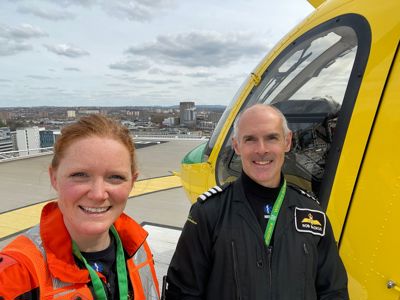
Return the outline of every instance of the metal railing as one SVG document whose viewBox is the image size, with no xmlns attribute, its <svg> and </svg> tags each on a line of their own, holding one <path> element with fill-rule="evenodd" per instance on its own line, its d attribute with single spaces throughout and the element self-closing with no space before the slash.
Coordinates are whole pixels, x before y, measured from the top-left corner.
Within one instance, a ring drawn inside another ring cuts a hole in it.
<svg viewBox="0 0 400 300">
<path fill-rule="evenodd" d="M 0 162 L 2 162 L 21 159 L 29 158 L 39 156 L 52 154 L 53 152 L 53 147 L 45 147 L 43 148 L 37 148 L 20 150 L 1 152 L 0 153 Z"/>
<path fill-rule="evenodd" d="M 38 156 L 47 155 L 53 154 L 53 147 L 46 147 L 42 148 L 38 148 L 22 150 L 8 151 L 4 152 L 0 152 L 0 163 L 8 161 L 21 159 L 30 158 Z M 158 134 L 149 135 L 135 134 L 131 134 L 135 142 L 141 140 L 159 140 L 163 141 L 184 140 L 202 140 L 207 141 L 209 138 L 205 136 L 192 135 L 182 134 L 170 134 L 166 135 L 162 134 L 158 135 Z"/>
</svg>

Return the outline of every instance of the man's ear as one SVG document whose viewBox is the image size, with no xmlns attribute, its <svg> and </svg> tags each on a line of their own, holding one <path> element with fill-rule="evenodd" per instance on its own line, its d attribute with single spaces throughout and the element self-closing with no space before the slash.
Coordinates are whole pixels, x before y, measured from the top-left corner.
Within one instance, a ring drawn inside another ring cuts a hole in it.
<svg viewBox="0 0 400 300">
<path fill-rule="evenodd" d="M 57 181 L 56 170 L 52 167 L 50 166 L 48 170 L 51 183 L 51 184 L 54 189 L 54 190 L 58 191 L 57 186 Z"/>
<path fill-rule="evenodd" d="M 238 140 L 234 137 L 232 137 L 232 146 L 235 152 L 239 157 L 240 155 L 239 143 Z"/>
<path fill-rule="evenodd" d="M 286 134 L 285 143 L 285 152 L 289 152 L 291 148 L 292 138 L 292 131 L 289 131 L 287 135 Z"/>
</svg>

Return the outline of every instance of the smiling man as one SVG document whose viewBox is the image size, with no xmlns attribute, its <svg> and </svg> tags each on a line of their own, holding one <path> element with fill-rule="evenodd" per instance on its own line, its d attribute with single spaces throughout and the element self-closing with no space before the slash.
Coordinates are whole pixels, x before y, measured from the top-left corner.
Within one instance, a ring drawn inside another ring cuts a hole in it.
<svg viewBox="0 0 400 300">
<path fill-rule="evenodd" d="M 215 187 L 204 193 L 192 207 L 169 268 L 167 278 L 166 299 L 222 299 L 281 300 L 348 299 L 346 272 L 340 257 L 329 221 L 316 200 L 304 191 L 287 185 L 282 169 L 286 152 L 290 150 L 292 134 L 282 113 L 271 105 L 256 104 L 243 111 L 234 124 L 233 148 L 242 161 L 242 174 L 235 182 L 221 187 Z"/>
</svg>

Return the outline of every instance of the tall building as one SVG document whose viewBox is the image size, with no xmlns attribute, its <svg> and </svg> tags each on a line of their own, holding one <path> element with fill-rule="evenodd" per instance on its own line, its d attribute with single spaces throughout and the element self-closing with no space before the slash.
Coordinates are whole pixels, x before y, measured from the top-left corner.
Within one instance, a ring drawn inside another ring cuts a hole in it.
<svg viewBox="0 0 400 300">
<path fill-rule="evenodd" d="M 1 127 L 0 130 L 0 152 L 5 152 L 12 151 L 14 150 L 13 143 L 11 137 L 11 133 L 9 128 L 7 127 Z"/>
<path fill-rule="evenodd" d="M 186 126 L 187 127 L 192 128 L 196 126 L 196 111 L 195 102 L 180 102 L 180 125 Z"/>
<path fill-rule="evenodd" d="M 39 128 L 36 126 L 34 127 L 22 129 L 17 129 L 16 132 L 17 147 L 19 151 L 19 155 L 22 156 L 30 155 L 35 154 L 40 152 L 39 147 L 40 149 L 40 139 Z"/>
</svg>

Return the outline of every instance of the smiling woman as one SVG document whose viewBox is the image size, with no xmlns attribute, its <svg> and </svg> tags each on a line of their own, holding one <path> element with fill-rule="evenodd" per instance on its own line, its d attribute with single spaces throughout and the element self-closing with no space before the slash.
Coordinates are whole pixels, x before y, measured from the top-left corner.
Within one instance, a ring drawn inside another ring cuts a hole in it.
<svg viewBox="0 0 400 300">
<path fill-rule="evenodd" d="M 135 149 L 127 128 L 103 116 L 91 115 L 80 119 L 79 121 L 64 128 L 54 148 L 54 156 L 49 171 L 51 183 L 58 195 L 58 200 L 43 207 L 40 223 L 5 247 L 0 254 L 0 298 L 7 299 L 36 299 L 53 298 L 60 294 L 89 299 L 156 299 L 160 299 L 152 255 L 146 242 L 147 232 L 133 220 L 123 213 L 130 192 L 137 177 L 135 158 Z"/>
</svg>

